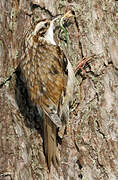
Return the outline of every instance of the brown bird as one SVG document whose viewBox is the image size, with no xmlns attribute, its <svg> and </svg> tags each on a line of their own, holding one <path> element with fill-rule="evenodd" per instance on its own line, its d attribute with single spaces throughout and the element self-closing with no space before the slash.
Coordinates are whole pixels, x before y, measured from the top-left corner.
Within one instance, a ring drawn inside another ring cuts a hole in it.
<svg viewBox="0 0 118 180">
<path fill-rule="evenodd" d="M 53 20 L 46 20 L 41 21 L 37 23 L 27 35 L 25 39 L 24 52 L 20 66 L 23 75 L 27 86 L 28 92 L 32 102 L 35 104 L 39 111 L 39 113 L 43 111 L 44 131 L 44 145 L 45 153 L 49 170 L 51 166 L 52 161 L 54 165 L 58 169 L 59 160 L 57 150 L 57 142 L 56 137 L 59 129 L 64 129 L 65 125 L 69 118 L 69 103 L 72 99 L 73 93 L 74 73 L 71 65 L 69 61 L 64 54 L 62 49 L 58 46 L 54 40 L 53 32 L 55 19 Z"/>
</svg>

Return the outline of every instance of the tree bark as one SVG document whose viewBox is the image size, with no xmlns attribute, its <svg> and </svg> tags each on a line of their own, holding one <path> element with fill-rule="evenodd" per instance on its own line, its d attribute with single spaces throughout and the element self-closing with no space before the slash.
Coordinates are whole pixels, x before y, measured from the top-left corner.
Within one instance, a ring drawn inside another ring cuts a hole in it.
<svg viewBox="0 0 118 180">
<path fill-rule="evenodd" d="M 2 0 L 0 3 L 0 32 L 0 138 L 0 180 L 35 180 L 58 179 L 63 180 L 70 179 L 81 180 L 79 179 L 96 180 L 113 180 L 118 179 L 118 124 L 118 48 L 118 2 L 114 0 L 109 1 L 79 0 L 62 0 L 58 1 L 52 0 L 23 0 L 14 0 L 8 1 Z M 58 173 L 53 166 L 50 173 L 48 172 L 43 146 L 43 130 L 42 121 L 35 107 L 30 102 L 27 97 L 27 93 L 25 86 L 20 78 L 20 73 L 17 69 L 23 50 L 22 48 L 25 35 L 30 27 L 31 18 L 38 17 L 41 19 L 50 18 L 58 14 L 67 12 L 69 10 L 73 10 L 75 15 L 66 25 L 68 39 L 68 43 L 64 41 L 65 37 L 60 39 L 58 35 L 63 33 L 57 28 L 55 32 L 55 37 L 56 41 L 63 50 L 75 69 L 78 63 L 90 56 L 90 61 L 87 62 L 83 69 L 76 73 L 76 79 L 74 97 L 73 103 L 70 110 L 70 120 L 68 125 L 67 132 L 59 146 L 60 154 L 60 165 Z"/>
</svg>

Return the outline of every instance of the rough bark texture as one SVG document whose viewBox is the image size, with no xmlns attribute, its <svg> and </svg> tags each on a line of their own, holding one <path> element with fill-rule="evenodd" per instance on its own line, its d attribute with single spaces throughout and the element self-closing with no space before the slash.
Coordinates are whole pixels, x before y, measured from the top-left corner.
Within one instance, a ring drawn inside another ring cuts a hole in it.
<svg viewBox="0 0 118 180">
<path fill-rule="evenodd" d="M 62 0 L 58 1 L 52 0 L 34 0 L 30 1 L 22 0 L 16 0 L 10 1 L 2 0 L 0 3 L 0 27 L 0 138 L 0 180 L 36 180 L 57 179 L 64 180 L 69 179 L 78 180 L 82 179 L 93 180 L 118 180 L 118 91 L 118 6 L 118 2 L 114 0 L 103 1 L 87 0 Z M 20 61 L 20 55 L 22 52 L 22 42 L 30 24 L 32 11 L 36 16 L 42 18 L 54 16 L 60 13 L 64 13 L 70 9 L 74 11 L 75 15 L 67 29 L 68 33 L 69 41 L 68 45 L 58 37 L 59 32 L 57 28 L 55 37 L 60 46 L 62 47 L 66 55 L 70 60 L 74 68 L 84 58 L 94 55 L 91 60 L 87 65 L 86 69 L 86 73 L 80 72 L 76 74 L 76 80 L 74 98 L 70 114 L 70 120 L 67 131 L 68 135 L 64 137 L 60 146 L 60 152 L 61 162 L 58 173 L 53 166 L 49 175 L 43 149 L 43 142 L 41 121 L 36 109 L 30 103 L 27 99 L 27 93 L 19 77 L 19 72 L 13 73 Z"/>
</svg>

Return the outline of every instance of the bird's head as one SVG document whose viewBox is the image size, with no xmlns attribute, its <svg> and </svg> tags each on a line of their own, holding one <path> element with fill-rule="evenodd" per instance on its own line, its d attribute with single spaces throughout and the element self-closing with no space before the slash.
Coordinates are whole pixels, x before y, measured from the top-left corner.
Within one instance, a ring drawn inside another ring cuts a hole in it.
<svg viewBox="0 0 118 180">
<path fill-rule="evenodd" d="M 55 18 L 52 20 L 50 20 L 46 19 L 38 22 L 35 27 L 33 33 L 33 35 L 37 37 L 37 38 L 39 37 L 44 39 L 48 42 L 54 45 L 56 45 L 55 41 L 54 40 L 54 36 L 53 31 L 54 27 L 54 23 L 57 19 L 61 19 L 61 20 L 65 18 L 73 16 L 72 13 L 69 12 L 67 13 L 63 16 L 59 16 Z"/>
<path fill-rule="evenodd" d="M 52 20 L 48 20 L 46 19 L 41 21 L 37 23 L 33 32 L 33 35 L 44 39 L 48 42 L 54 45 L 56 45 L 55 41 L 54 40 L 53 34 L 54 24 L 54 20 L 55 22 L 57 18 L 56 18 Z"/>
</svg>

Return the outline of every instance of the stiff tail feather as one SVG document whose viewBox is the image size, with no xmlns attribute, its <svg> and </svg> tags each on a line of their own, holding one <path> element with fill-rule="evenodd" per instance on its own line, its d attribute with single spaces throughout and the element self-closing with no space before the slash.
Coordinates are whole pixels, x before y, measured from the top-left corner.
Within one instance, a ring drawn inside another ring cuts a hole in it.
<svg viewBox="0 0 118 180">
<path fill-rule="evenodd" d="M 45 114 L 44 117 L 44 145 L 45 155 L 46 157 L 49 170 L 50 170 L 51 166 L 51 162 L 53 162 L 54 165 L 57 170 L 59 164 L 59 160 L 57 152 L 57 144 L 56 140 L 57 128 L 55 124 L 51 121 L 49 117 Z"/>
</svg>

